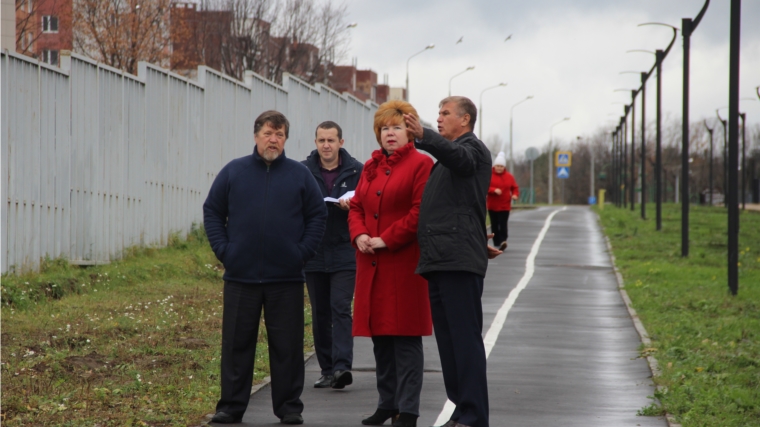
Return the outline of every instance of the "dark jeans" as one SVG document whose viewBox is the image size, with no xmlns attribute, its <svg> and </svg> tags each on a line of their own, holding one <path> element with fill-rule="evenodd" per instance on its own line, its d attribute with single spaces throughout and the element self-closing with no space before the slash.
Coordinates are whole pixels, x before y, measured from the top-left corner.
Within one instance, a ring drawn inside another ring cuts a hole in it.
<svg viewBox="0 0 760 427">
<path fill-rule="evenodd" d="M 448 399 L 457 406 L 451 418 L 462 424 L 473 427 L 488 427 L 489 408 L 486 369 L 486 357 L 482 334 L 483 319 L 481 299 L 483 290 L 483 277 L 473 273 L 458 271 L 429 272 L 423 275 L 428 281 L 434 330 L 440 356 L 445 387 Z"/>
<path fill-rule="evenodd" d="M 354 270 L 329 273 L 315 272 L 306 272 L 306 281 L 312 308 L 312 325 L 316 354 L 321 370 L 321 375 L 331 375 L 338 370 L 352 370 L 353 350 L 352 323 L 351 303 L 353 299 L 356 272 Z"/>
<path fill-rule="evenodd" d="M 420 397 L 423 381 L 424 357 L 421 336 L 373 336 L 372 340 L 374 345 L 373 349 L 376 361 L 376 370 L 377 388 L 379 393 L 378 408 L 388 410 L 394 410 L 419 416 Z"/>
<path fill-rule="evenodd" d="M 508 227 L 507 225 L 510 211 L 494 211 L 490 210 L 488 211 L 491 224 L 491 230 L 494 235 L 493 240 L 494 246 L 498 247 L 503 242 L 507 241 L 508 235 Z"/>
<path fill-rule="evenodd" d="M 280 418 L 289 413 L 302 413 L 303 404 L 300 398 L 304 382 L 304 314 L 303 283 L 295 282 L 264 284 L 248 284 L 232 282 L 224 282 L 224 306 L 222 332 L 221 380 L 221 397 L 215 409 L 237 417 L 243 416 L 250 398 L 259 325 L 263 307 L 268 340 L 271 377 L 271 389 L 274 414 Z"/>
</svg>

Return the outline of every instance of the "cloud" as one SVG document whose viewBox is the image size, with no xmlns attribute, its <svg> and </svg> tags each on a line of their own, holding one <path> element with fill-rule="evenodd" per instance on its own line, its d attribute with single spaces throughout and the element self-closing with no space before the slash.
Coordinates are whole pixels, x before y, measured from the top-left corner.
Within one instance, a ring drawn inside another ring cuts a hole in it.
<svg viewBox="0 0 760 427">
<path fill-rule="evenodd" d="M 695 17 L 703 3 L 691 0 L 621 2 L 582 0 L 570 2 L 556 0 L 512 1 L 410 1 L 390 0 L 382 3 L 353 0 L 347 2 L 351 20 L 360 24 L 353 30 L 351 56 L 356 57 L 360 68 L 370 68 L 382 75 L 388 73 L 391 86 L 405 86 L 407 58 L 434 42 L 436 47 L 417 56 L 409 62 L 411 101 L 426 121 L 435 122 L 438 101 L 447 95 L 451 77 L 471 65 L 477 67 L 451 81 L 453 93 L 470 97 L 479 105 L 482 90 L 503 81 L 509 86 L 483 92 L 483 138 L 495 133 L 508 142 L 510 107 L 530 94 L 536 97 L 514 109 L 514 138 L 516 155 L 530 146 L 542 146 L 549 140 L 549 125 L 569 115 L 572 120 L 553 129 L 555 139 L 571 141 L 577 135 L 590 135 L 602 126 L 617 122 L 624 107 L 613 102 L 630 102 L 630 93 L 612 91 L 619 88 L 639 88 L 639 76 L 619 72 L 649 70 L 655 61 L 652 54 L 625 52 L 634 49 L 664 49 L 673 35 L 667 27 L 637 27 L 643 22 L 663 22 L 680 27 L 682 17 Z M 691 120 L 715 116 L 715 109 L 728 104 L 729 0 L 714 0 L 692 38 L 691 73 Z M 745 2 L 743 6 L 742 33 L 742 97 L 756 97 L 754 90 L 760 83 L 760 26 L 754 25 L 751 18 L 760 16 L 760 2 Z M 681 116 L 682 74 L 682 39 L 680 33 L 663 67 L 663 110 L 675 119 Z M 760 101 L 743 101 L 742 107 L 748 114 L 748 124 L 760 123 Z M 647 119 L 654 119 L 655 81 L 653 76 L 647 86 Z M 511 33 L 512 40 L 503 41 Z M 463 36 L 463 43 L 455 44 Z"/>
</svg>

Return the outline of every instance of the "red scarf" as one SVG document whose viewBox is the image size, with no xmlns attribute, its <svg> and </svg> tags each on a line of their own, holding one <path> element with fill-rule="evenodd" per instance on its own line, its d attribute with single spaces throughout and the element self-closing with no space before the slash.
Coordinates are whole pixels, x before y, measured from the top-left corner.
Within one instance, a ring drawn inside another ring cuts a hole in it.
<svg viewBox="0 0 760 427">
<path fill-rule="evenodd" d="M 413 142 L 410 142 L 395 151 L 390 156 L 386 156 L 382 149 L 376 150 L 372 153 L 372 162 L 365 166 L 363 173 L 364 173 L 367 181 L 370 182 L 377 176 L 377 169 L 380 164 L 384 162 L 391 167 L 399 162 L 411 152 L 416 150 Z"/>
</svg>

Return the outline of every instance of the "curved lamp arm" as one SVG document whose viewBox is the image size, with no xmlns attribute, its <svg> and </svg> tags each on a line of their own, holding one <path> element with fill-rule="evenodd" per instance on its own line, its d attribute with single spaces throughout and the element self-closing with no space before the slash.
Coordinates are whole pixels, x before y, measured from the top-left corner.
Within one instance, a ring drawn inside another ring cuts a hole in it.
<svg viewBox="0 0 760 427">
<path fill-rule="evenodd" d="M 692 26 L 692 33 L 694 31 L 703 17 L 709 5 L 710 1 L 711 0 L 706 0 L 706 1 L 702 8 L 698 14 L 693 21 Z"/>
</svg>

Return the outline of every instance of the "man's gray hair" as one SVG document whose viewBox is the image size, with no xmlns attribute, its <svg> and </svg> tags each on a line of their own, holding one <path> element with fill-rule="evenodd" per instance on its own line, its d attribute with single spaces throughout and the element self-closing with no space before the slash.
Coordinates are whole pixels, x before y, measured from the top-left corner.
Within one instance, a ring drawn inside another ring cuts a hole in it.
<svg viewBox="0 0 760 427">
<path fill-rule="evenodd" d="M 471 132 L 473 130 L 477 119 L 477 108 L 473 102 L 469 98 L 461 96 L 450 96 L 443 99 L 439 104 L 439 108 L 448 103 L 453 102 L 457 107 L 459 118 L 467 114 L 470 116 L 469 124 Z"/>
</svg>

